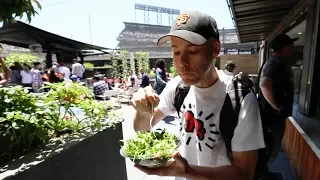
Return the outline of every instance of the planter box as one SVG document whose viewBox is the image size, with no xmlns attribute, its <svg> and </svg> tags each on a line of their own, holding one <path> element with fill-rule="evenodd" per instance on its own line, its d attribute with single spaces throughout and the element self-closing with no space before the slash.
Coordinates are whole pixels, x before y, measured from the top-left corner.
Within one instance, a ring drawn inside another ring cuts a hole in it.
<svg viewBox="0 0 320 180">
<path fill-rule="evenodd" d="M 119 140 L 123 139 L 122 128 L 121 122 L 116 127 L 116 129 L 109 128 L 97 133 L 93 135 L 89 134 L 83 140 L 79 140 L 79 138 L 74 138 L 66 139 L 66 143 L 60 145 L 52 150 L 48 147 L 39 152 L 32 153 L 25 157 L 0 168 L 0 179 L 13 180 L 126 180 L 127 176 L 125 160 L 119 153 L 119 150 L 122 143 Z M 28 166 L 24 171 L 22 165 L 27 164 Z"/>
</svg>

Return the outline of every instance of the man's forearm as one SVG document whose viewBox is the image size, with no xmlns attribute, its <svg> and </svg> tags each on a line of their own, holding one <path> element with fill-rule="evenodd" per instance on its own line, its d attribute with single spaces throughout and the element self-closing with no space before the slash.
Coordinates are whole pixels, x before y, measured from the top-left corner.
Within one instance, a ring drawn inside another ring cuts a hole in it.
<svg viewBox="0 0 320 180">
<path fill-rule="evenodd" d="M 273 96 L 273 88 L 268 86 L 266 87 L 262 86 L 264 87 L 261 87 L 261 90 L 263 95 L 267 101 L 274 109 L 278 109 L 279 108 L 275 102 L 275 100 Z"/>
<path fill-rule="evenodd" d="M 229 179 L 245 180 L 249 180 L 253 179 L 248 174 L 244 173 L 242 169 L 239 166 L 235 165 L 231 165 L 227 166 L 217 167 L 213 168 L 209 167 L 191 166 L 186 175 L 185 178 L 195 180 L 212 180 Z"/>
</svg>

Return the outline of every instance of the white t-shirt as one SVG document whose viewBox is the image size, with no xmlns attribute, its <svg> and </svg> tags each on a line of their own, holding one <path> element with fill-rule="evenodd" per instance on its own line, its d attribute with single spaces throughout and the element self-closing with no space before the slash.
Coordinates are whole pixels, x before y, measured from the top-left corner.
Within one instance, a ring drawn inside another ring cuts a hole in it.
<svg viewBox="0 0 320 180">
<path fill-rule="evenodd" d="M 138 82 L 138 79 L 136 75 L 134 74 L 128 77 L 128 82 L 127 80 L 128 85 L 131 85 L 131 78 L 134 78 L 135 79 L 135 83 L 137 86 Z"/>
<path fill-rule="evenodd" d="M 219 131 L 220 114 L 226 95 L 226 86 L 232 82 L 222 70 L 218 70 L 219 80 L 212 86 L 208 88 L 198 88 L 192 85 L 188 94 L 185 99 L 180 112 L 181 119 L 178 125 L 183 143 L 179 150 L 182 156 L 188 160 L 189 164 L 194 165 L 208 167 L 216 167 L 228 165 L 232 165 L 230 159 L 228 158 L 226 146 Z M 250 93 L 243 99 L 240 110 L 238 124 L 234 132 L 234 135 L 232 141 L 232 151 L 247 151 L 259 149 L 265 147 L 261 121 L 258 103 L 253 93 Z M 160 96 L 160 102 L 158 106 L 159 110 L 166 115 L 170 115 L 176 112 L 173 103 L 176 86 L 180 82 L 181 78 L 178 76 L 169 82 L 163 91 Z M 183 180 L 184 178 L 177 177 L 176 179 Z"/>
<path fill-rule="evenodd" d="M 72 74 L 82 78 L 83 76 L 83 72 L 84 74 L 85 70 L 82 64 L 78 63 L 74 63 L 72 66 Z"/>
<path fill-rule="evenodd" d="M 22 84 L 31 84 L 32 82 L 32 76 L 30 72 L 27 72 L 23 70 L 20 72 L 20 74 L 22 78 Z"/>
<path fill-rule="evenodd" d="M 70 69 L 64 66 L 60 66 L 58 69 L 60 73 L 64 73 L 64 79 L 69 79 L 70 77 L 70 73 L 71 75 L 70 70 Z"/>
</svg>

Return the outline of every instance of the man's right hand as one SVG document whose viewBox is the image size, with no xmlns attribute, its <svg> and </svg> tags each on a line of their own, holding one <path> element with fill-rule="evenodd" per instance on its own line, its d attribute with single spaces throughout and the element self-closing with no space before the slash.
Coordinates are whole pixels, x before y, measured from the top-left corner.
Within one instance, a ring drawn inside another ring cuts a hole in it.
<svg viewBox="0 0 320 180">
<path fill-rule="evenodd" d="M 141 113 L 150 113 L 150 115 L 153 111 L 152 107 L 153 108 L 158 105 L 159 101 L 159 97 L 152 88 L 151 86 L 148 86 L 144 88 L 140 88 L 136 93 L 134 93 L 132 100 L 131 98 L 131 102 L 133 106 L 136 110 L 137 111 Z"/>
</svg>

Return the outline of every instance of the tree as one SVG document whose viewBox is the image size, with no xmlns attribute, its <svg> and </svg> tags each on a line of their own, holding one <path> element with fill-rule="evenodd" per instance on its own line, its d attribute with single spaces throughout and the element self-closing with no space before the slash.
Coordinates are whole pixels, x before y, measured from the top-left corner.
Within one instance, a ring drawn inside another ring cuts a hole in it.
<svg viewBox="0 0 320 180">
<path fill-rule="evenodd" d="M 14 63 L 19 63 L 20 65 L 25 64 L 26 64 L 31 67 L 33 66 L 33 63 L 39 60 L 39 57 L 30 54 L 18 53 L 11 53 L 6 57 L 5 62 L 6 67 L 10 67 L 14 65 Z"/>
<path fill-rule="evenodd" d="M 40 10 L 41 8 L 41 4 L 37 1 L 39 0 L 1 0 L 0 3 L 0 22 L 7 23 L 14 22 L 15 18 L 19 18 L 21 19 L 26 15 L 27 18 L 29 22 L 30 23 L 33 16 L 34 16 L 39 13 L 36 11 L 34 6 L 36 5 Z"/>
</svg>

